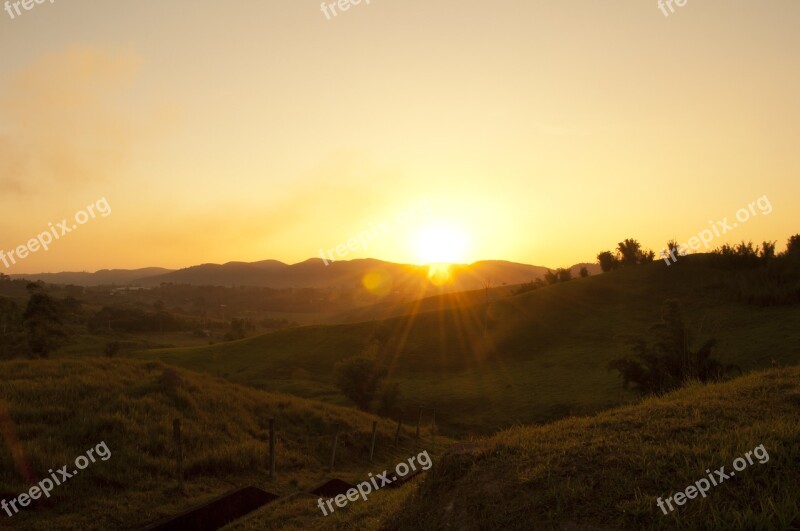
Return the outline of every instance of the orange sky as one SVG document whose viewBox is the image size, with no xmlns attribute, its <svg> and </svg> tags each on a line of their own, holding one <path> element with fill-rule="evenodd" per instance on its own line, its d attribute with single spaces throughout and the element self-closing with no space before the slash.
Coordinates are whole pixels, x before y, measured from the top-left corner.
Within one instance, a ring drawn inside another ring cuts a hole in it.
<svg viewBox="0 0 800 531">
<path fill-rule="evenodd" d="M 391 229 L 364 249 L 348 252 L 347 259 L 368 256 L 415 264 L 448 255 L 461 261 L 503 259 L 556 267 L 589 260 L 627 236 L 659 250 L 670 237 L 683 241 L 766 195 L 772 206 L 712 242 L 775 239 L 781 248 L 788 236 L 799 231 L 800 91 L 800 2 L 691 1 L 666 18 L 653 1 L 473 1 L 371 0 L 327 20 L 318 1 L 109 3 L 59 0 L 38 5 L 14 18 L 0 10 L 0 249 L 8 252 L 104 196 L 113 213 L 93 219 L 52 244 L 0 272 L 9 273 L 151 266 L 180 267 L 200 263 L 273 258 L 292 263 L 331 249 L 427 198 L 430 214 Z"/>
</svg>

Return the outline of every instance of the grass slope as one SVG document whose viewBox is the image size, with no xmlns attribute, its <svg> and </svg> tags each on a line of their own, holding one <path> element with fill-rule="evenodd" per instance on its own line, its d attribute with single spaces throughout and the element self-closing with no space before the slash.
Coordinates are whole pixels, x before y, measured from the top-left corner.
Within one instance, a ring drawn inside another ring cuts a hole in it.
<svg viewBox="0 0 800 531">
<path fill-rule="evenodd" d="M 477 305 L 486 301 L 488 297 L 491 301 L 513 295 L 513 290 L 520 286 L 516 285 L 490 288 L 487 295 L 487 289 L 445 293 L 417 299 L 412 301 L 393 302 L 382 302 L 336 314 L 325 321 L 326 324 L 339 324 L 354 323 L 388 319 L 411 314 Z"/>
<path fill-rule="evenodd" d="M 342 426 L 336 474 L 352 482 L 385 463 L 392 464 L 418 452 L 429 436 L 425 431 L 420 441 L 407 429 L 398 447 L 393 446 L 396 424 L 354 410 L 325 405 L 300 398 L 261 392 L 205 375 L 167 368 L 160 363 L 126 360 L 83 359 L 79 360 L 16 361 L 0 363 L 0 498 L 11 500 L 66 463 L 72 471 L 75 458 L 104 440 L 112 455 L 107 461 L 99 460 L 53 491 L 51 499 L 38 501 L 11 517 L 0 511 L 0 527 L 36 530 L 65 529 L 132 529 L 152 520 L 175 513 L 237 487 L 252 484 L 283 496 L 312 486 L 325 478 L 335 424 Z M 178 493 L 173 454 L 172 419 L 182 419 L 186 495 Z M 268 481 L 266 467 L 269 416 L 277 419 L 277 480 Z M 379 420 L 375 464 L 367 462 L 372 420 Z"/>
<path fill-rule="evenodd" d="M 408 500 L 388 529 L 520 530 L 579 529 L 593 530 L 644 529 L 764 530 L 800 528 L 800 368 L 757 373 L 723 384 L 691 387 L 658 399 L 648 399 L 638 405 L 620 408 L 587 418 L 570 418 L 547 426 L 514 428 L 477 442 L 472 452 L 447 453 L 428 474 L 419 492 Z M 707 476 L 706 471 L 725 466 L 725 473 L 731 473 L 733 460 L 763 444 L 770 458 L 764 465 L 754 458 L 754 463 L 721 484 L 710 489 L 706 498 L 696 497 L 666 516 L 655 504 L 658 497 L 666 498 Z"/>
<path fill-rule="evenodd" d="M 137 355 L 195 369 L 254 387 L 347 404 L 332 384 L 332 368 L 338 360 L 363 352 L 376 333 L 388 328 L 391 337 L 379 353 L 391 370 L 391 378 L 400 384 L 406 409 L 421 404 L 437 408 L 439 424 L 453 434 L 489 433 L 516 423 L 546 422 L 571 414 L 584 414 L 627 402 L 633 397 L 622 390 L 617 374 L 607 370 L 607 362 L 630 352 L 630 342 L 647 334 L 649 326 L 660 318 L 662 302 L 669 297 L 682 300 L 686 322 L 701 338 L 711 336 L 719 340 L 715 355 L 726 363 L 738 364 L 744 371 L 768 367 L 772 359 L 789 364 L 800 362 L 800 306 L 760 308 L 735 302 L 721 286 L 734 281 L 736 273 L 707 268 L 701 256 L 690 256 L 669 267 L 659 262 L 551 286 L 539 290 L 478 305 L 466 305 L 375 322 L 301 328 L 282 331 L 227 344 L 185 349 L 168 349 L 143 352 Z"/>
</svg>

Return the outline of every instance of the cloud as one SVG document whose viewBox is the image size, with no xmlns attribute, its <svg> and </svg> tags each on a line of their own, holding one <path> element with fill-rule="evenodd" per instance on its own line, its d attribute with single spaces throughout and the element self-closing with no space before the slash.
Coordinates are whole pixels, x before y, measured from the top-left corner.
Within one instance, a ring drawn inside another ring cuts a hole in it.
<svg viewBox="0 0 800 531">
<path fill-rule="evenodd" d="M 14 74 L 0 90 L 0 120 L 6 124 L 0 138 L 0 191 L 23 195 L 32 194 L 38 187 L 56 185 L 73 186 L 96 181 L 114 173 L 126 160 L 135 128 L 121 98 L 134 79 L 141 61 L 132 53 L 110 53 L 87 47 L 71 47 L 58 53 L 46 54 Z"/>
<path fill-rule="evenodd" d="M 403 189 L 402 185 L 386 186 L 385 182 L 402 183 L 402 175 L 396 171 L 375 165 L 352 153 L 340 153 L 322 162 L 306 173 L 297 175 L 291 187 L 281 191 L 280 196 L 271 192 L 272 185 L 233 190 L 232 194 L 218 192 L 218 197 L 210 197 L 193 190 L 177 196 L 155 192 L 146 204 L 138 203 L 136 216 L 129 218 L 120 207 L 115 212 L 125 216 L 125 228 L 120 227 L 134 254 L 145 248 L 151 256 L 146 263 L 189 265 L 205 261 L 252 260 L 271 258 L 303 260 L 315 256 L 320 245 L 339 243 L 363 230 L 369 221 L 377 222 L 392 218 L 400 209 L 417 203 L 423 198 Z M 129 252 L 128 248 L 116 250 L 115 254 Z"/>
</svg>

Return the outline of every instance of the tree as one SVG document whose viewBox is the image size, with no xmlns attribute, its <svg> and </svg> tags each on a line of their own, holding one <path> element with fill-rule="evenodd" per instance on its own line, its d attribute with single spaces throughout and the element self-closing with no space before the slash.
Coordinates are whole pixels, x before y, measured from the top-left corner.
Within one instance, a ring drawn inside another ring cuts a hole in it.
<svg viewBox="0 0 800 531">
<path fill-rule="evenodd" d="M 619 262 L 612 252 L 608 251 L 604 251 L 598 254 L 597 258 L 603 272 L 608 272 L 615 269 L 619 268 Z"/>
<path fill-rule="evenodd" d="M 580 272 L 579 273 L 581 278 L 585 278 L 591 275 L 588 270 L 585 266 L 584 266 L 580 268 Z"/>
<path fill-rule="evenodd" d="M 620 264 L 624 266 L 643 264 L 648 262 L 652 262 L 655 258 L 655 252 L 651 250 L 646 251 L 641 248 L 641 244 L 637 240 L 630 238 L 618 243 L 617 250 Z"/>
<path fill-rule="evenodd" d="M 343 394 L 351 400 L 361 409 L 367 411 L 387 373 L 378 367 L 373 360 L 364 356 L 357 356 L 343 360 L 336 364 L 334 372 L 335 384 Z"/>
<path fill-rule="evenodd" d="M 628 238 L 622 242 L 618 243 L 617 250 L 620 256 L 620 262 L 624 265 L 634 265 L 638 263 L 641 250 L 641 245 L 637 240 Z"/>
<path fill-rule="evenodd" d="M 732 365 L 726 366 L 710 356 L 715 343 L 715 339 L 709 339 L 695 351 L 691 350 L 692 338 L 681 318 L 678 303 L 674 300 L 667 300 L 663 305 L 661 321 L 650 328 L 650 338 L 637 340 L 633 348 L 635 356 L 618 359 L 609 363 L 609 370 L 616 370 L 620 372 L 625 388 L 632 387 L 642 395 L 653 394 L 660 395 L 683 386 L 690 380 L 698 380 L 704 383 L 721 380 L 729 373 L 740 369 Z"/>
<path fill-rule="evenodd" d="M 712 251 L 712 263 L 719 267 L 738 269 L 739 268 L 755 268 L 761 264 L 760 256 L 761 252 L 759 246 L 754 246 L 752 241 L 747 242 L 743 241 L 734 245 L 725 244 L 718 248 Z"/>
<path fill-rule="evenodd" d="M 763 262 L 767 263 L 774 259 L 776 255 L 775 250 L 777 241 L 764 241 L 762 244 L 762 248 L 760 252 L 759 256 Z"/>
<path fill-rule="evenodd" d="M 800 234 L 798 234 L 790 237 L 787 242 L 787 248 L 783 255 L 784 256 L 795 257 L 800 257 Z"/>
<path fill-rule="evenodd" d="M 559 276 L 558 271 L 553 272 L 548 269 L 544 276 L 544 279 L 546 283 L 550 285 L 555 284 L 559 282 Z"/>
<path fill-rule="evenodd" d="M 668 251 L 672 251 L 674 250 L 676 255 L 680 253 L 681 249 L 680 246 L 676 240 L 672 239 L 667 242 Z"/>
<path fill-rule="evenodd" d="M 558 278 L 559 282 L 566 282 L 572 280 L 572 276 L 571 271 L 570 269 L 559 268 L 557 271 Z"/>
<path fill-rule="evenodd" d="M 31 295 L 23 315 L 23 324 L 26 331 L 28 345 L 32 354 L 39 357 L 46 358 L 53 350 L 59 346 L 61 340 L 65 335 L 61 327 L 62 323 L 56 301 L 41 291 L 41 287 L 32 284 L 28 286 Z"/>
<path fill-rule="evenodd" d="M 655 261 L 655 252 L 652 250 L 648 250 L 646 251 L 640 251 L 638 254 L 637 263 L 642 264 Z"/>
</svg>

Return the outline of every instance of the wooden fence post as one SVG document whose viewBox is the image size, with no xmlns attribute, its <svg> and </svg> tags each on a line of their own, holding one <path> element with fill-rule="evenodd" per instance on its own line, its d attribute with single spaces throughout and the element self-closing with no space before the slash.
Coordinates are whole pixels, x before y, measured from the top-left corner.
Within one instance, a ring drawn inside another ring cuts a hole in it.
<svg viewBox="0 0 800 531">
<path fill-rule="evenodd" d="M 341 428 L 337 424 L 336 430 L 331 457 L 329 469 L 330 471 L 334 470 L 336 454 L 338 443 Z"/>
<path fill-rule="evenodd" d="M 275 463 L 276 463 L 275 448 L 275 419 L 270 417 L 269 422 L 269 455 L 270 479 L 274 479 L 275 477 L 276 468 Z"/>
<path fill-rule="evenodd" d="M 373 421 L 372 430 L 371 440 L 370 453 L 370 462 L 372 462 L 373 461 L 375 445 L 376 441 L 377 429 L 377 421 Z"/>
<path fill-rule="evenodd" d="M 180 420 L 176 418 L 173 423 L 173 427 L 176 459 L 179 484 L 179 489 L 181 493 L 185 492 L 184 488 L 183 463 L 181 437 Z"/>
<path fill-rule="evenodd" d="M 394 444 L 397 445 L 398 443 L 399 438 L 401 430 L 401 428 L 403 420 L 403 413 L 401 410 L 399 417 L 398 424 L 395 437 Z"/>
<path fill-rule="evenodd" d="M 436 425 L 436 412 L 435 407 L 432 411 L 432 422 L 431 426 L 432 432 L 432 450 L 435 451 L 436 439 L 437 428 Z"/>
</svg>

